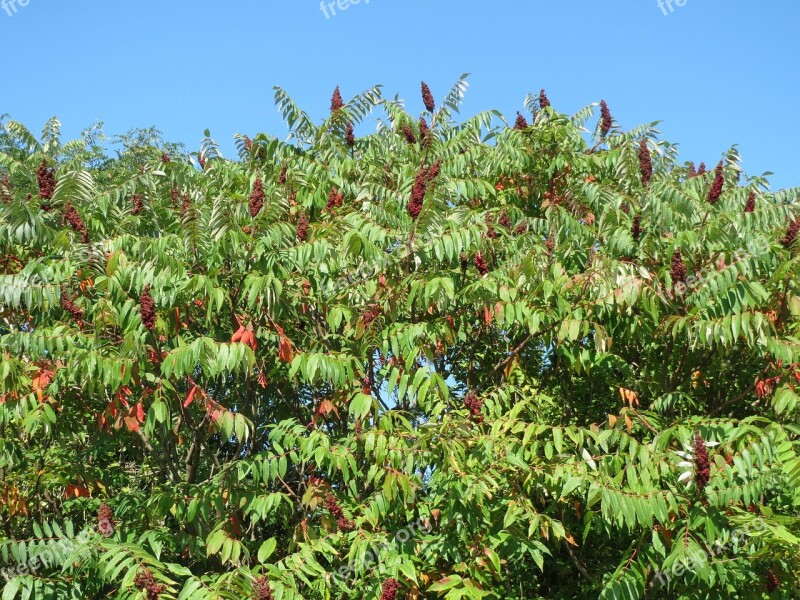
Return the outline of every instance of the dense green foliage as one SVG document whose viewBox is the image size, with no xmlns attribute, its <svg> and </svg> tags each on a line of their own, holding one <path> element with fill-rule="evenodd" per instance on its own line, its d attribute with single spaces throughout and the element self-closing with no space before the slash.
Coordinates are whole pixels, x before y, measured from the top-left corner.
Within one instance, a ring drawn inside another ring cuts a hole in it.
<svg viewBox="0 0 800 600">
<path fill-rule="evenodd" d="M 200 151 L 187 156 L 153 130 L 129 132 L 115 157 L 106 155 L 98 127 L 63 145 L 54 119 L 38 139 L 17 122 L 4 120 L 0 138 L 0 473 L 0 565 L 7 577 L 2 599 L 29 598 L 384 598 L 788 598 L 800 595 L 800 428 L 798 424 L 800 261 L 796 252 L 798 189 L 770 193 L 765 179 L 742 174 L 735 149 L 706 174 L 678 161 L 676 147 L 658 139 L 654 124 L 624 132 L 615 126 L 604 102 L 567 117 L 538 93 L 526 100 L 526 115 L 510 126 L 496 111 L 455 120 L 466 85 L 462 78 L 443 100 L 424 92 L 424 123 L 375 88 L 341 104 L 336 94 L 329 119 L 317 125 L 278 88 L 275 100 L 292 133 L 286 142 L 264 134 L 237 137 L 238 159 L 224 159 L 207 132 Z M 372 113 L 380 114 L 375 134 L 355 137 Z"/>
</svg>

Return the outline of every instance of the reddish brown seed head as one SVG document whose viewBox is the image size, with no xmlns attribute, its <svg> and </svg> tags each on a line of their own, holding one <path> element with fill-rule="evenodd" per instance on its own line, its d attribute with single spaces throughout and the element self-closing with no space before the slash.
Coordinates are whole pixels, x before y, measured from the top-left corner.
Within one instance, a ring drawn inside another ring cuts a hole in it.
<svg viewBox="0 0 800 600">
<path fill-rule="evenodd" d="M 744 213 L 751 213 L 755 211 L 756 203 L 756 198 L 755 191 L 751 191 L 748 196 L 744 209 Z"/>
<path fill-rule="evenodd" d="M 56 186 L 55 173 L 53 168 L 48 168 L 45 160 L 43 159 L 40 164 L 37 174 L 37 178 L 39 190 L 39 195 L 42 200 L 48 200 L 52 199 Z"/>
<path fill-rule="evenodd" d="M 417 140 L 416 136 L 411 126 L 406 124 L 401 127 L 401 133 L 404 137 L 409 145 L 416 144 Z"/>
<path fill-rule="evenodd" d="M 528 128 L 528 123 L 524 116 L 519 112 L 517 112 L 517 115 L 514 128 L 516 130 L 524 130 Z"/>
<path fill-rule="evenodd" d="M 488 265 L 482 253 L 478 252 L 474 258 L 474 263 L 480 274 L 482 276 L 486 275 L 489 271 Z"/>
<path fill-rule="evenodd" d="M 641 219 L 640 215 L 636 215 L 634 218 L 631 230 L 631 234 L 634 241 L 637 243 L 640 241 L 642 231 L 641 228 Z"/>
<path fill-rule="evenodd" d="M 423 81 L 421 84 L 421 89 L 423 102 L 426 108 L 430 112 L 434 112 L 435 108 L 435 104 L 433 96 L 430 89 L 428 85 Z"/>
<path fill-rule="evenodd" d="M 334 91 L 332 96 L 331 103 L 331 113 L 335 113 L 344 107 L 344 103 L 341 95 L 339 86 L 337 86 Z"/>
<path fill-rule="evenodd" d="M 259 176 L 255 182 L 249 200 L 249 211 L 251 215 L 251 218 L 255 218 L 259 214 L 263 207 L 265 199 L 265 194 L 263 188 L 263 181 Z"/>
<path fill-rule="evenodd" d="M 102 503 L 99 508 L 97 518 L 98 516 L 98 529 L 103 536 L 107 538 L 113 536 L 115 524 L 113 510 L 108 504 Z"/>
<path fill-rule="evenodd" d="M 143 204 L 141 195 L 135 194 L 131 196 L 132 209 L 131 214 L 133 215 L 137 215 L 141 213 L 143 209 Z"/>
<path fill-rule="evenodd" d="M 673 285 L 680 283 L 685 283 L 687 274 L 687 270 L 682 257 L 681 249 L 676 249 L 673 254 L 671 261 L 671 268 L 670 272 Z"/>
<path fill-rule="evenodd" d="M 84 243 L 88 243 L 88 229 L 77 210 L 68 202 L 64 209 L 64 219 L 76 233 L 81 234 L 81 241 Z"/>
<path fill-rule="evenodd" d="M 346 125 L 345 132 L 345 141 L 347 145 L 351 148 L 355 146 L 355 140 L 354 127 L 352 122 L 348 121 Z"/>
<path fill-rule="evenodd" d="M 396 600 L 397 594 L 401 587 L 400 583 L 394 578 L 391 578 L 384 581 L 382 585 L 382 592 L 379 600 Z"/>
<path fill-rule="evenodd" d="M 800 233 L 800 219 L 796 218 L 792 218 L 789 223 L 786 233 L 780 243 L 787 249 L 791 247 L 797 237 L 798 233 Z"/>
<path fill-rule="evenodd" d="M 539 96 L 539 103 L 540 109 L 543 109 L 551 106 L 551 104 L 548 98 L 544 89 L 541 89 Z"/>
<path fill-rule="evenodd" d="M 286 165 L 283 165 L 280 172 L 278 180 L 278 184 L 282 186 L 286 184 L 287 180 L 288 169 Z"/>
<path fill-rule="evenodd" d="M 423 116 L 422 118 L 421 116 L 419 125 L 420 133 L 420 142 L 423 147 L 428 147 L 431 142 L 431 134 L 430 129 L 426 120 Z"/>
<path fill-rule="evenodd" d="M 154 300 L 150 292 L 152 286 L 146 285 L 140 297 L 140 315 L 143 323 L 148 330 L 153 331 L 156 323 L 156 309 Z"/>
<path fill-rule="evenodd" d="M 713 205 L 718 201 L 722 194 L 725 182 L 724 177 L 724 171 L 723 162 L 720 161 L 715 170 L 715 174 L 711 189 L 710 190 L 708 196 L 708 202 Z"/>
<path fill-rule="evenodd" d="M 649 184 L 653 174 L 653 169 L 651 155 L 646 139 L 642 139 L 639 146 L 639 152 L 638 152 L 640 167 L 642 182 L 646 188 Z"/>
<path fill-rule="evenodd" d="M 308 238 L 309 222 L 308 218 L 304 210 L 299 216 L 297 224 L 296 233 L 298 239 L 302 242 L 306 242 Z"/>
<path fill-rule="evenodd" d="M 253 584 L 254 595 L 253 600 L 273 600 L 273 594 L 269 582 L 266 577 L 262 576 L 256 578 Z"/>
<path fill-rule="evenodd" d="M 601 100 L 600 105 L 601 112 L 600 127 L 601 136 L 604 137 L 610 130 L 612 126 L 613 122 L 611 114 L 607 104 L 605 100 Z"/>
<path fill-rule="evenodd" d="M 165 152 L 163 152 L 161 156 L 161 160 L 163 164 L 166 164 L 171 162 L 171 159 L 169 155 Z"/>
</svg>

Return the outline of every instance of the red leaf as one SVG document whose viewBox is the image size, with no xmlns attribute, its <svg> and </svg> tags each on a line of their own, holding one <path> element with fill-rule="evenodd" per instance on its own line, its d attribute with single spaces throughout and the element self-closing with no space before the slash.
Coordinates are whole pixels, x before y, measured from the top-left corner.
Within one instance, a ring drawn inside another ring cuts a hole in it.
<svg viewBox="0 0 800 600">
<path fill-rule="evenodd" d="M 193 401 L 196 393 L 198 389 L 198 385 L 194 385 L 187 395 L 187 396 L 184 403 L 184 408 L 188 407 Z"/>
<path fill-rule="evenodd" d="M 244 326 L 240 326 L 239 328 L 234 334 L 231 341 L 234 343 L 239 342 L 245 334 L 246 330 Z"/>
</svg>

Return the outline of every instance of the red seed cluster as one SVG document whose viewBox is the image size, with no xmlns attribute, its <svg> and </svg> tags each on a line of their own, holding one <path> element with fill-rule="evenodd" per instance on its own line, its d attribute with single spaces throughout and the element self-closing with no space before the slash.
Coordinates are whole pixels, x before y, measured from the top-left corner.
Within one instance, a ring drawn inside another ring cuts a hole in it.
<svg viewBox="0 0 800 600">
<path fill-rule="evenodd" d="M 394 578 L 389 578 L 383 582 L 382 587 L 382 593 L 379 600 L 396 600 L 397 593 L 398 593 L 401 587 L 400 583 Z"/>
<path fill-rule="evenodd" d="M 781 241 L 781 243 L 786 249 L 790 248 L 800 232 L 800 219 L 793 218 L 790 222 L 785 235 Z"/>
<path fill-rule="evenodd" d="M 66 288 L 62 288 L 61 295 L 61 307 L 68 312 L 76 323 L 81 323 L 83 316 L 83 312 L 74 302 Z"/>
<path fill-rule="evenodd" d="M 331 105 L 331 113 L 334 114 L 345 106 L 341 95 L 339 86 L 337 86 L 334 91 L 332 96 Z"/>
<path fill-rule="evenodd" d="M 487 228 L 486 237 L 489 239 L 496 239 L 498 236 L 497 232 L 494 227 L 494 223 L 493 219 L 491 215 L 487 213 L 485 217 L 485 221 Z"/>
<path fill-rule="evenodd" d="M 780 581 L 772 569 L 770 569 L 767 574 L 766 585 L 767 590 L 770 594 L 777 590 L 780 586 Z"/>
<path fill-rule="evenodd" d="M 640 215 L 636 215 L 634 218 L 631 230 L 631 235 L 634 241 L 637 243 L 640 241 L 642 231 L 641 228 L 641 219 Z"/>
<path fill-rule="evenodd" d="M 249 200 L 249 210 L 252 218 L 255 218 L 259 214 L 263 207 L 265 200 L 265 196 L 262 179 L 259 176 L 254 183 L 252 191 Z"/>
<path fill-rule="evenodd" d="M 460 267 L 462 271 L 462 273 L 466 273 L 466 272 L 468 268 L 468 258 L 466 254 L 467 253 L 462 252 L 460 255 Z"/>
<path fill-rule="evenodd" d="M 524 116 L 519 112 L 517 112 L 517 115 L 514 128 L 516 130 L 524 130 L 528 128 L 528 123 Z"/>
<path fill-rule="evenodd" d="M 681 249 L 676 249 L 673 254 L 671 261 L 671 270 L 670 272 L 673 285 L 680 283 L 685 283 L 686 280 L 687 270 L 682 258 Z"/>
<path fill-rule="evenodd" d="M 539 103 L 540 109 L 543 109 L 551 106 L 551 103 L 548 98 L 544 89 L 541 89 L 539 97 Z"/>
<path fill-rule="evenodd" d="M 697 176 L 701 176 L 705 174 L 706 172 L 706 166 L 704 162 L 701 162 L 696 174 Z"/>
<path fill-rule="evenodd" d="M 409 145 L 416 144 L 417 140 L 416 136 L 412 128 L 409 124 L 406 124 L 401 127 L 401 133 L 404 137 Z"/>
<path fill-rule="evenodd" d="M 501 213 L 498 219 L 498 224 L 506 229 L 510 229 L 511 225 L 511 221 L 509 216 L 505 208 Z"/>
<path fill-rule="evenodd" d="M 483 422 L 484 418 L 482 414 L 483 401 L 477 396 L 476 392 L 471 391 L 466 394 L 464 400 L 464 404 L 469 411 L 474 422 Z"/>
<path fill-rule="evenodd" d="M 433 112 L 435 109 L 435 104 L 433 96 L 430 89 L 428 85 L 423 81 L 421 84 L 421 89 L 423 102 L 426 108 L 429 112 Z"/>
<path fill-rule="evenodd" d="M 191 199 L 187 193 L 182 196 L 181 211 L 181 217 L 184 218 L 188 214 L 189 214 L 192 208 Z"/>
<path fill-rule="evenodd" d="M 356 525 L 346 517 L 336 498 L 333 494 L 328 493 L 326 497 L 324 507 L 337 519 L 337 524 L 342 531 L 351 531 Z"/>
<path fill-rule="evenodd" d="M 419 122 L 420 136 L 420 142 L 421 146 L 425 147 L 429 147 L 431 140 L 431 134 L 430 129 L 426 120 L 424 117 L 421 117 Z"/>
<path fill-rule="evenodd" d="M 693 178 L 697 176 L 697 173 L 694 162 L 690 162 L 687 174 L 687 179 Z"/>
<path fill-rule="evenodd" d="M 245 136 L 244 143 L 245 150 L 249 153 L 251 153 L 253 148 L 253 143 L 251 139 L 247 136 Z"/>
<path fill-rule="evenodd" d="M 642 139 L 640 143 L 638 155 L 639 159 L 642 181 L 643 184 L 646 188 L 649 184 L 653 174 L 653 169 L 651 155 L 646 139 Z"/>
<path fill-rule="evenodd" d="M 345 129 L 345 141 L 347 145 L 351 148 L 355 146 L 355 140 L 354 127 L 352 121 L 347 121 Z"/>
<path fill-rule="evenodd" d="M 425 195 L 427 190 L 428 178 L 429 171 L 423 168 L 417 175 L 412 189 L 412 193 L 407 207 L 408 213 L 412 219 L 416 220 L 421 212 Z"/>
<path fill-rule="evenodd" d="M 169 155 L 165 152 L 163 154 L 162 152 L 161 160 L 163 164 L 166 164 L 171 162 L 171 159 Z"/>
<path fill-rule="evenodd" d="M 705 489 L 710 479 L 710 462 L 707 448 L 700 434 L 695 435 L 693 451 L 695 466 L 695 482 L 701 494 Z"/>
<path fill-rule="evenodd" d="M 81 235 L 81 239 L 83 243 L 88 243 L 88 229 L 86 226 L 77 210 L 69 203 L 67 203 L 64 210 L 64 220 L 70 225 L 73 230 Z"/>
<path fill-rule="evenodd" d="M 715 170 L 715 176 L 708 197 L 708 202 L 713 205 L 718 201 L 722 194 L 725 182 L 724 177 L 723 161 L 720 161 Z"/>
<path fill-rule="evenodd" d="M 37 173 L 37 178 L 39 190 L 39 195 L 42 200 L 48 200 L 52 199 L 56 186 L 55 173 L 53 168 L 48 168 L 45 160 L 42 160 Z"/>
<path fill-rule="evenodd" d="M 482 253 L 478 252 L 474 258 L 474 263 L 482 277 L 487 274 L 489 270 L 488 265 Z"/>
<path fill-rule="evenodd" d="M 133 215 L 137 215 L 141 213 L 143 209 L 143 204 L 141 195 L 135 194 L 131 196 L 132 209 L 131 214 Z"/>
<path fill-rule="evenodd" d="M 180 199 L 180 194 L 177 188 L 172 188 L 170 193 L 171 201 L 173 207 L 177 207 L 178 204 Z"/>
<path fill-rule="evenodd" d="M 267 578 L 262 576 L 256 578 L 253 584 L 254 595 L 253 600 L 273 600 L 273 596 L 271 588 Z"/>
<path fill-rule="evenodd" d="M 308 217 L 304 211 L 299 214 L 296 231 L 297 238 L 302 242 L 304 242 L 308 239 L 309 222 Z"/>
<path fill-rule="evenodd" d="M 755 211 L 756 202 L 756 198 L 755 191 L 751 191 L 748 196 L 744 209 L 744 213 L 751 213 Z"/>
<path fill-rule="evenodd" d="M 547 249 L 548 254 L 552 254 L 553 251 L 555 247 L 555 239 L 553 235 L 554 234 L 550 234 L 547 239 L 545 245 L 546 251 Z"/>
<path fill-rule="evenodd" d="M 524 234 L 528 232 L 528 225 L 527 223 L 523 221 L 523 222 L 519 223 L 515 229 L 514 231 L 514 235 L 518 236 Z"/>
<path fill-rule="evenodd" d="M 113 536 L 115 524 L 113 511 L 111 507 L 105 503 L 102 503 L 99 508 L 97 517 L 98 519 L 98 531 L 106 538 Z"/>
<path fill-rule="evenodd" d="M 278 180 L 279 185 L 283 186 L 285 185 L 287 181 L 287 177 L 288 169 L 286 165 L 282 165 Z"/>
<path fill-rule="evenodd" d="M 363 321 L 365 327 L 369 327 L 380 315 L 380 309 L 376 305 L 372 305 L 365 310 L 362 316 Z"/>
<path fill-rule="evenodd" d="M 329 194 L 328 200 L 326 204 L 326 208 L 328 211 L 332 211 L 336 208 L 343 206 L 343 196 L 338 188 L 334 187 Z"/>
<path fill-rule="evenodd" d="M 441 170 L 441 161 L 437 160 L 431 166 L 428 170 L 426 176 L 428 184 L 429 183 L 436 179 L 439 175 Z"/>
<path fill-rule="evenodd" d="M 605 100 L 601 100 L 600 105 L 601 113 L 600 128 L 601 136 L 604 137 L 609 132 L 611 128 L 613 123 L 611 114 L 607 104 Z"/>
<path fill-rule="evenodd" d="M 134 587 L 141 591 L 145 591 L 147 595 L 147 600 L 158 600 L 160 594 L 164 592 L 166 588 L 163 584 L 159 584 L 155 582 L 152 572 L 147 567 L 141 567 L 137 573 L 134 580 Z"/>
<path fill-rule="evenodd" d="M 152 297 L 150 291 L 152 286 L 148 285 L 143 289 L 140 299 L 140 316 L 145 327 L 151 331 L 155 328 L 156 320 L 156 309 L 154 300 Z"/>
</svg>

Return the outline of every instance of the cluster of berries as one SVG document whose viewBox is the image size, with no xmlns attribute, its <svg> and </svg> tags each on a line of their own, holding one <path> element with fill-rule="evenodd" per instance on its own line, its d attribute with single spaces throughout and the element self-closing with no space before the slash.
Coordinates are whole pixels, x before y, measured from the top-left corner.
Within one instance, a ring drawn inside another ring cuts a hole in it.
<svg viewBox="0 0 800 600">
<path fill-rule="evenodd" d="M 37 173 L 37 178 L 40 198 L 43 200 L 48 200 L 52 199 L 56 186 L 55 173 L 53 168 L 48 168 L 45 160 L 42 160 Z M 49 210 L 48 206 L 45 210 Z"/>
<path fill-rule="evenodd" d="M 351 531 L 355 526 L 353 522 L 346 517 L 336 498 L 332 493 L 328 493 L 326 497 L 324 505 L 327 510 L 336 518 L 339 529 L 343 531 Z"/>
<path fill-rule="evenodd" d="M 473 421 L 480 423 L 484 420 L 482 413 L 483 402 L 474 391 L 469 391 L 464 398 L 464 404 L 471 414 Z"/>
<path fill-rule="evenodd" d="M 64 212 L 64 219 L 71 227 L 75 231 L 80 234 L 82 243 L 88 243 L 89 231 L 77 210 L 68 202 L 65 207 Z"/>
<path fill-rule="evenodd" d="M 382 587 L 382 593 L 379 600 L 396 600 L 397 594 L 401 587 L 400 583 L 394 578 L 389 578 L 383 582 Z"/>
<path fill-rule="evenodd" d="M 156 583 L 152 573 L 147 567 L 141 567 L 137 573 L 134 580 L 134 587 L 141 591 L 145 591 L 147 595 L 147 600 L 158 600 L 160 594 L 164 592 L 166 588 L 163 584 Z"/>
<path fill-rule="evenodd" d="M 254 600 L 273 600 L 273 594 L 267 578 L 262 576 L 255 579 L 253 584 L 254 596 Z"/>
<path fill-rule="evenodd" d="M 695 482 L 701 494 L 705 489 L 710 479 L 710 464 L 708 452 L 706 445 L 700 434 L 698 432 L 695 436 L 693 450 L 695 466 Z"/>
<path fill-rule="evenodd" d="M 140 299 L 140 315 L 143 323 L 147 329 L 151 331 L 155 328 L 156 318 L 156 309 L 154 300 L 150 294 L 151 286 L 147 285 L 143 290 Z"/>
<path fill-rule="evenodd" d="M 105 503 L 102 503 L 99 508 L 97 517 L 98 519 L 98 531 L 106 538 L 113 536 L 115 524 L 113 511 L 111 507 Z"/>
<path fill-rule="evenodd" d="M 263 184 L 262 180 L 259 176 L 254 183 L 252 192 L 249 199 L 249 210 L 252 218 L 255 218 L 259 213 L 263 207 L 265 199 L 265 194 L 263 188 Z"/>
</svg>

